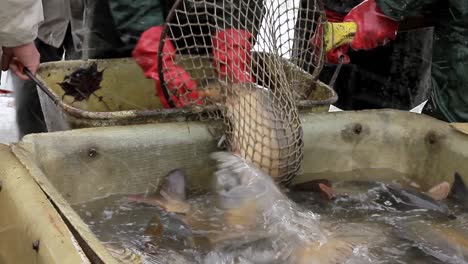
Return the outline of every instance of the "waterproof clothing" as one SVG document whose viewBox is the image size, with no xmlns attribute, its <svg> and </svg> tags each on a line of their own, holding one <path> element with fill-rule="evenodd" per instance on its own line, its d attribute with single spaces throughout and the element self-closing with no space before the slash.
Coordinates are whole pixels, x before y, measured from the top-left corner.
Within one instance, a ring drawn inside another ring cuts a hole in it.
<svg viewBox="0 0 468 264">
<path fill-rule="evenodd" d="M 434 116 L 450 122 L 468 122 L 468 0 L 375 0 L 385 14 L 400 21 L 406 17 L 419 16 L 423 16 L 431 19 L 430 23 L 434 26 L 434 35 L 432 73 L 432 79 L 431 104 L 433 107 Z M 431 111 L 425 111 L 427 114 Z"/>
<path fill-rule="evenodd" d="M 195 5 L 189 3 L 175 7 L 178 14 L 170 17 L 170 29 L 164 37 L 164 43 L 163 53 L 159 54 L 159 47 L 162 40 L 163 26 L 154 26 L 144 32 L 138 41 L 132 55 L 143 70 L 146 76 L 155 80 L 157 92 L 164 107 L 182 107 L 192 103 L 201 104 L 200 96 L 197 90 L 197 82 L 183 69 L 175 63 L 176 57 L 182 54 L 208 54 L 213 56 L 213 64 L 221 78 L 226 77 L 235 83 L 254 81 L 249 65 L 251 60 L 251 52 L 254 39 L 251 32 L 258 32 L 262 13 L 256 15 L 253 10 L 262 10 L 262 1 L 252 1 L 248 4 L 241 1 L 229 3 L 222 3 L 218 2 L 214 5 L 206 2 Z M 165 88 L 171 92 L 165 95 L 160 74 L 161 72 L 164 79 Z M 161 54 L 161 61 L 164 69 L 160 71 L 157 59 Z M 249 19 L 254 17 L 258 20 Z M 243 18 L 244 14 L 248 15 Z"/>
<path fill-rule="evenodd" d="M 369 50 L 381 46 L 383 46 L 391 40 L 395 40 L 399 23 L 395 20 L 384 14 L 376 4 L 375 0 L 366 0 L 351 10 L 343 19 L 344 22 L 354 22 L 358 26 L 350 46 L 353 50 Z"/>
<path fill-rule="evenodd" d="M 76 60 L 81 59 L 81 55 L 80 51 L 84 33 L 82 25 L 83 15 L 83 0 L 43 0 L 43 6 L 44 20 L 39 26 L 37 39 L 35 40 L 35 44 L 41 56 L 39 61 L 42 63 L 62 60 L 65 52 L 65 60 Z M 37 90 L 36 85 L 33 81 L 29 80 L 18 84 L 19 88 L 15 89 L 16 109 L 16 117 L 20 138 L 31 133 L 36 133 L 47 132 L 47 128 L 45 122 Z"/>
<path fill-rule="evenodd" d="M 85 0 L 85 14 L 84 21 L 85 27 L 89 29 L 87 33 L 88 38 L 84 47 L 87 53 L 87 58 L 110 58 L 131 57 L 131 53 L 142 33 L 147 29 L 153 26 L 163 24 L 170 6 L 166 6 L 165 0 L 141 0 L 137 1 L 129 0 Z"/>
<path fill-rule="evenodd" d="M 326 10 L 331 11 L 337 13 L 343 17 L 348 13 L 350 12 L 352 8 L 353 8 L 362 2 L 362 0 L 348 0 L 344 1 L 340 0 L 323 0 L 324 6 Z"/>
<path fill-rule="evenodd" d="M 36 86 L 34 81 L 28 80 L 30 81 L 22 81 L 22 87 L 15 88 L 16 117 L 19 135 L 20 139 L 27 134 L 47 132 L 47 129 Z M 61 61 L 65 51 L 65 60 L 77 60 L 81 58 L 80 52 L 75 50 L 74 40 L 71 33 L 71 29 L 70 25 L 65 33 L 63 41 L 58 48 L 44 42 L 38 38 L 35 41 L 35 45 L 41 56 L 40 61 L 41 63 L 57 61 Z"/>
<path fill-rule="evenodd" d="M 244 81 L 252 79 L 244 64 L 250 64 L 246 52 L 251 50 L 254 40 L 254 36 L 258 33 L 263 13 L 263 2 L 243 0 L 236 1 L 210 0 L 202 2 L 182 0 L 171 17 L 169 23 L 170 27 L 166 36 L 165 55 L 161 56 L 165 67 L 163 72 L 166 88 L 172 93 L 170 102 L 163 96 L 159 96 L 164 107 L 181 107 L 186 105 L 188 101 L 196 102 L 199 97 L 196 91 L 196 82 L 191 79 L 190 75 L 173 62 L 176 56 L 183 54 L 202 54 L 213 55 L 215 61 L 220 64 L 220 71 L 236 81 Z M 166 0 L 146 0 L 142 1 L 120 0 L 87 0 L 85 22 L 91 30 L 88 54 L 89 58 L 112 58 L 133 56 L 137 62 L 142 68 L 146 76 L 155 79 L 157 94 L 162 95 L 162 87 L 160 83 L 157 63 L 159 43 L 161 39 L 162 26 L 167 20 L 174 1 Z M 212 50 L 216 46 L 220 49 L 227 46 L 231 47 L 230 52 L 225 53 Z M 239 54 L 246 60 L 243 64 L 238 61 Z M 235 41 L 246 36 L 249 40 L 241 41 Z"/>
<path fill-rule="evenodd" d="M 131 57 L 131 53 L 142 33 L 153 26 L 163 25 L 175 1 L 169 0 L 143 0 L 139 1 L 127 0 L 86 0 L 85 24 L 90 30 L 88 46 L 89 58 L 106 58 Z M 185 9 L 183 13 L 188 13 L 188 16 L 182 15 L 175 16 L 171 22 L 176 25 L 171 26 L 170 34 L 174 40 L 174 45 L 179 53 L 195 53 L 206 52 L 211 53 L 211 49 L 201 49 L 200 45 L 211 47 L 211 36 L 215 34 L 218 29 L 232 28 L 246 30 L 256 35 L 262 16 L 262 1 L 253 1 L 241 0 L 237 1 L 209 0 L 205 3 L 189 1 L 182 3 L 178 9 Z M 195 34 L 204 35 L 196 37 L 187 37 Z"/>
<path fill-rule="evenodd" d="M 199 95 L 197 91 L 197 84 L 186 71 L 175 62 L 177 56 L 175 47 L 171 40 L 166 35 L 164 41 L 164 47 L 162 50 L 161 59 L 163 67 L 161 70 L 165 83 L 165 88 L 171 92 L 168 96 L 170 96 L 170 101 L 165 97 L 159 74 L 160 68 L 157 59 L 159 55 L 159 49 L 162 39 L 163 26 L 154 26 L 144 32 L 140 38 L 132 54 L 134 59 L 141 68 L 147 78 L 152 78 L 155 82 L 157 94 L 164 108 L 177 107 L 182 107 L 192 102 L 199 101 Z"/>
<path fill-rule="evenodd" d="M 338 101 L 334 104 L 340 108 L 346 110 L 376 109 L 385 108 L 408 110 L 427 100 L 430 83 L 430 73 L 432 53 L 432 28 L 425 28 L 416 30 L 398 32 L 396 40 L 388 43 L 384 46 L 365 51 L 355 51 L 347 46 L 340 47 L 327 53 L 327 61 L 322 70 L 319 77 L 322 82 L 329 83 L 339 61 L 333 59 L 340 52 L 346 52 L 351 62 L 342 66 L 333 87 L 338 94 Z M 363 0 L 324 0 L 324 7 L 326 12 L 327 20 L 333 22 L 342 22 L 345 16 Z M 303 51 L 311 46 L 302 48 Z"/>
<path fill-rule="evenodd" d="M 41 24 L 38 31 L 38 37 L 42 42 L 56 48 L 60 48 L 65 41 L 65 38 L 68 38 L 67 34 L 71 33 L 73 45 L 77 50 L 80 50 L 84 40 L 83 17 L 84 7 L 83 0 L 43 0 L 42 3 L 43 6 L 44 20 Z"/>
<path fill-rule="evenodd" d="M 14 47 L 33 42 L 36 38 L 39 24 L 43 21 L 42 3 L 38 0 L 0 0 L 0 47 Z"/>
</svg>

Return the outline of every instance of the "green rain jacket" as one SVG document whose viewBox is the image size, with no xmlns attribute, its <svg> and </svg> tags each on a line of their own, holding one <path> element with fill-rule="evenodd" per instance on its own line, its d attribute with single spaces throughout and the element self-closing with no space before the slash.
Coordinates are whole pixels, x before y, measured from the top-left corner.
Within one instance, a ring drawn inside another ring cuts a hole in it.
<svg viewBox="0 0 468 264">
<path fill-rule="evenodd" d="M 435 116 L 449 122 L 468 122 L 468 0 L 376 0 L 377 4 L 385 14 L 399 21 L 407 17 L 418 16 L 423 16 L 430 19 L 434 29 L 433 61 L 432 68 L 432 92 L 431 99 L 435 109 Z"/>
<path fill-rule="evenodd" d="M 169 0 L 86 0 L 85 24 L 89 30 L 88 51 L 88 58 L 106 58 L 129 57 L 141 34 L 147 29 L 153 26 L 163 25 L 173 5 L 177 1 Z M 175 44 L 180 52 L 197 52 L 203 46 L 210 46 L 211 40 L 211 35 L 215 33 L 216 27 L 245 29 L 256 35 L 261 21 L 263 6 L 261 1 L 237 0 L 213 0 L 204 2 L 188 1 L 181 5 L 179 9 L 186 8 L 189 16 L 176 16 L 172 22 L 183 26 L 173 26 L 170 31 L 173 36 L 177 40 Z M 253 19 L 238 19 L 244 15 Z M 187 37 L 196 34 L 198 37 Z"/>
<path fill-rule="evenodd" d="M 130 57 L 133 48 L 142 32 L 153 26 L 163 24 L 166 16 L 168 8 L 164 6 L 163 0 L 140 0 L 136 1 L 128 0 L 85 0 L 85 9 L 84 24 L 88 31 L 86 45 L 84 48 L 87 52 L 85 56 L 92 59 L 99 58 L 109 58 Z"/>
</svg>

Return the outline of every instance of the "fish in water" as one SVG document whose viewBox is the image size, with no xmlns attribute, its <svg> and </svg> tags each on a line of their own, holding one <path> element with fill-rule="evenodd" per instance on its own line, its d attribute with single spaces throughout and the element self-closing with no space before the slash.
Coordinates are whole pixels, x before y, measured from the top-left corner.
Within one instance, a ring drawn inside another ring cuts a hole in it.
<svg viewBox="0 0 468 264">
<path fill-rule="evenodd" d="M 132 245 L 123 245 L 119 246 L 116 244 L 108 243 L 103 244 L 113 258 L 114 257 L 119 263 L 136 264 L 161 264 L 165 263 L 178 264 L 184 264 L 193 263 L 193 261 L 189 261 L 185 256 L 176 252 L 172 250 L 165 249 L 160 247 L 156 247 L 150 243 L 146 243 L 145 249 L 139 249 Z"/>
<path fill-rule="evenodd" d="M 182 237 L 190 238 L 197 247 L 207 249 L 211 248 L 214 244 L 218 244 L 225 240 L 231 239 L 237 237 L 245 236 L 244 232 L 251 228 L 255 223 L 255 202 L 247 204 L 244 207 L 233 210 L 227 210 L 219 206 L 219 200 L 223 198 L 215 193 L 204 194 L 194 197 L 187 197 L 186 192 L 186 174 L 182 169 L 177 169 L 172 171 L 165 177 L 158 193 L 154 195 L 134 195 L 127 197 L 132 201 L 157 206 L 172 214 L 171 221 L 173 222 L 165 226 L 165 231 L 173 233 L 182 233 Z M 158 223 L 158 219 L 152 219 L 146 231 L 150 234 L 153 230 L 159 237 L 159 229 L 154 230 L 151 226 Z"/>
<path fill-rule="evenodd" d="M 468 210 L 468 189 L 460 174 L 456 172 L 454 176 L 454 181 L 452 185 L 451 190 L 449 194 L 449 198 L 451 199 L 461 206 L 464 210 Z"/>
<path fill-rule="evenodd" d="M 290 187 L 290 190 L 294 192 L 304 192 L 306 191 L 322 193 L 327 200 L 334 200 L 336 197 L 336 195 L 333 189 L 332 190 L 332 185 L 330 181 L 326 179 L 316 179 L 318 180 L 313 180 L 301 183 L 295 184 Z"/>
<path fill-rule="evenodd" d="M 377 236 L 367 236 L 360 233 L 355 236 L 348 234 L 341 236 L 329 230 L 324 234 L 323 226 L 319 222 L 318 216 L 312 212 L 301 208 L 287 197 L 279 187 L 272 177 L 239 155 L 225 152 L 217 152 L 211 156 L 217 161 L 218 167 L 214 175 L 213 193 L 192 197 L 183 196 L 179 191 L 185 190 L 185 180 L 174 180 L 186 178 L 172 174 L 168 175 L 159 194 L 150 200 L 151 204 L 164 204 L 160 207 L 167 209 L 176 208 L 177 213 L 190 228 L 193 235 L 206 237 L 208 241 L 208 247 L 196 247 L 204 250 L 207 255 L 204 263 L 230 263 L 234 260 L 245 260 L 245 263 L 256 263 L 259 258 L 270 263 L 342 263 L 349 259 L 355 258 L 355 249 L 370 242 L 375 241 Z M 174 205 L 174 198 L 177 204 L 185 202 L 185 206 L 172 206 L 164 205 L 165 201 Z M 140 197 L 140 202 L 145 202 L 144 197 Z"/>
<path fill-rule="evenodd" d="M 447 205 L 443 202 L 437 201 L 433 198 L 425 193 L 391 184 L 382 184 L 377 188 L 373 190 L 376 191 L 377 197 L 375 201 L 383 206 L 391 208 L 402 211 L 408 211 L 418 209 L 424 209 L 430 212 L 446 216 L 450 218 L 456 218 L 450 211 Z"/>
<path fill-rule="evenodd" d="M 427 254 L 432 256 L 446 263 L 455 264 L 468 264 L 468 234 L 467 230 L 454 225 L 427 220 L 423 221 L 419 219 L 403 219 L 395 222 L 397 236 L 407 240 L 413 242 L 415 246 Z"/>
<path fill-rule="evenodd" d="M 318 199 L 314 199 L 314 203 L 322 205 L 321 211 L 329 209 L 337 210 L 336 206 L 342 210 L 348 211 L 349 216 L 360 212 L 355 211 L 358 208 L 377 212 L 382 210 L 393 211 L 406 211 L 422 209 L 449 217 L 454 218 L 447 205 L 442 201 L 437 201 L 430 195 L 414 189 L 406 188 L 393 184 L 363 180 L 349 180 L 337 184 L 337 188 L 333 191 L 334 201 L 328 203 L 324 203 Z M 324 192 L 317 187 L 313 186 L 321 183 L 325 180 L 315 180 L 292 186 L 292 190 L 300 191 L 291 195 L 295 200 L 307 198 L 309 192 L 313 192 L 318 190 Z"/>
<path fill-rule="evenodd" d="M 242 259 L 247 263 L 342 263 L 355 257 L 355 250 L 359 245 L 364 245 L 370 241 L 376 241 L 376 236 L 359 234 L 359 237 L 348 234 L 342 236 L 324 228 L 319 222 L 317 215 L 300 207 L 287 197 L 269 175 L 238 155 L 224 152 L 218 152 L 211 155 L 218 163 L 218 169 L 215 174 L 217 192 L 222 197 L 220 206 L 227 210 L 238 210 L 248 204 L 255 204 L 256 221 L 262 224 L 255 227 L 265 232 L 262 250 L 253 252 L 251 246 L 239 251 L 231 251 L 227 254 L 219 254 L 219 252 L 211 252 L 211 263 L 233 263 L 230 261 Z M 242 217 L 242 214 L 236 214 L 236 217 Z M 259 258 L 266 262 L 257 261 Z M 217 259 L 216 255 L 222 257 Z M 363 263 L 362 258 L 359 263 Z"/>
<path fill-rule="evenodd" d="M 107 243 L 103 245 L 105 246 L 105 247 L 113 257 L 121 263 L 142 264 L 144 263 L 145 257 L 145 253 L 141 252 L 139 252 L 135 249 L 130 247 L 122 247 L 108 243 Z"/>
</svg>

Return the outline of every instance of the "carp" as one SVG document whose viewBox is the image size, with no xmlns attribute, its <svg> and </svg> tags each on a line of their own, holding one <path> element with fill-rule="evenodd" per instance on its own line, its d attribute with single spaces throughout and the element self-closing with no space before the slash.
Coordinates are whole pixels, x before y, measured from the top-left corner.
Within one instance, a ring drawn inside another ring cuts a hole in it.
<svg viewBox="0 0 468 264">
<path fill-rule="evenodd" d="M 141 196 L 137 199 L 133 195 L 132 200 L 158 205 L 169 211 L 174 208 L 174 213 L 191 229 L 194 236 L 203 236 L 207 238 L 209 247 L 204 248 L 206 255 L 203 263 L 230 263 L 243 260 L 247 263 L 263 263 L 259 259 L 272 263 L 341 263 L 353 258 L 360 257 L 355 255 L 355 249 L 377 239 L 381 235 L 377 232 L 371 232 L 366 235 L 354 233 L 343 234 L 330 231 L 338 229 L 320 223 L 318 215 L 302 208 L 287 197 L 272 177 L 236 153 L 217 152 L 212 154 L 212 158 L 217 161 L 217 169 L 214 175 L 214 193 L 188 199 L 180 191 L 185 189 L 183 180 L 175 180 L 175 178 L 182 179 L 181 174 L 175 175 L 170 173 L 163 184 L 164 188 L 158 194 L 150 198 Z"/>
<path fill-rule="evenodd" d="M 422 251 L 446 263 L 461 264 L 468 263 L 468 233 L 466 229 L 445 223 L 440 223 L 430 220 L 422 221 L 418 219 L 404 219 L 395 223 L 397 230 L 397 234 L 404 239 L 413 242 L 415 247 L 419 248 Z"/>
</svg>

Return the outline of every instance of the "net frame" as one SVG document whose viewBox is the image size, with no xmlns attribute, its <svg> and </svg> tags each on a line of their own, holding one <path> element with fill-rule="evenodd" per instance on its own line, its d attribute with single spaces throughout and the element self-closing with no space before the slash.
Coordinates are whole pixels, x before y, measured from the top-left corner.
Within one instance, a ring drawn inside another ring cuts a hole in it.
<svg viewBox="0 0 468 264">
<path fill-rule="evenodd" d="M 202 109 L 204 113 L 208 113 L 208 120 L 224 120 L 229 150 L 240 153 L 243 157 L 263 169 L 280 182 L 287 184 L 299 172 L 303 157 L 303 147 L 302 130 L 296 102 L 307 98 L 316 86 L 319 74 L 323 66 L 324 58 L 322 25 L 325 21 L 323 5 L 316 0 L 300 0 L 299 7 L 286 7 L 285 14 L 292 10 L 297 13 L 292 29 L 293 41 L 285 50 L 281 48 L 286 45 L 280 38 L 285 34 L 291 40 L 291 26 L 286 32 L 278 35 L 275 25 L 279 22 L 272 17 L 280 11 L 265 4 L 266 1 L 245 0 L 238 3 L 255 4 L 255 10 L 258 6 L 258 2 L 262 2 L 263 8 L 260 21 L 265 22 L 267 30 L 262 33 L 270 34 L 269 41 L 263 41 L 269 52 L 258 52 L 250 58 L 250 71 L 262 63 L 266 77 L 259 77 L 258 68 L 253 83 L 240 84 L 226 77 L 220 77 L 219 70 L 222 63 L 218 63 L 212 69 L 219 74 L 215 78 L 222 87 L 215 93 L 219 96 L 213 101 L 203 99 Z M 199 36 L 191 29 L 196 25 L 178 23 L 180 14 L 187 14 L 186 21 L 190 21 L 187 15 L 196 15 L 196 21 L 200 25 L 216 28 L 215 32 L 225 29 L 216 23 L 212 24 L 204 16 L 209 16 L 208 12 L 192 13 L 187 12 L 187 5 L 217 5 L 219 1 L 176 0 L 166 20 L 157 53 L 158 75 L 163 94 L 171 107 L 177 106 L 171 99 L 172 95 L 166 84 L 163 54 L 166 39 L 176 43 L 172 26 L 189 26 L 191 37 Z M 305 72 L 309 73 L 311 77 L 305 89 L 296 89 L 299 85 L 295 84 L 297 74 Z M 253 42 L 258 41 L 257 37 L 263 25 L 257 26 L 252 33 Z M 283 65 L 285 58 L 292 70 L 288 73 Z M 276 2 L 287 5 L 293 1 L 272 0 L 270 3 Z M 214 43 L 207 44 L 205 38 L 201 38 L 205 49 Z M 225 2 L 233 5 L 234 1 L 223 1 L 222 11 L 226 9 Z M 286 21 L 279 21 L 288 24 L 292 20 L 287 15 Z M 189 49 L 188 56 L 196 57 L 200 54 L 192 54 Z M 183 53 L 180 47 L 177 51 L 178 57 Z M 204 24 L 200 23 L 200 18 L 205 18 Z M 197 108 L 198 106 L 192 104 L 188 107 Z M 189 43 L 184 39 L 185 48 Z M 209 36 L 213 37 L 213 32 L 209 31 Z M 222 24 L 229 24 L 225 20 Z M 213 53 L 207 50 L 207 54 Z"/>
</svg>

